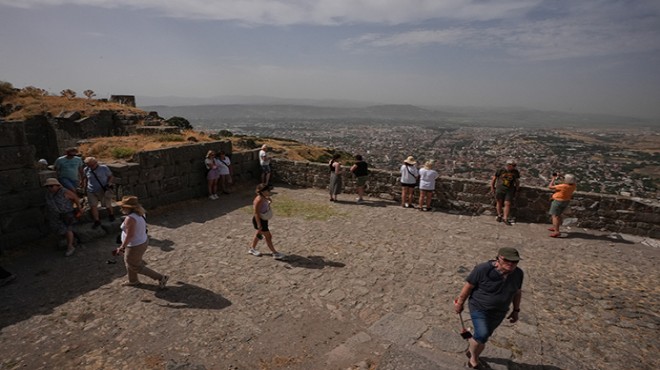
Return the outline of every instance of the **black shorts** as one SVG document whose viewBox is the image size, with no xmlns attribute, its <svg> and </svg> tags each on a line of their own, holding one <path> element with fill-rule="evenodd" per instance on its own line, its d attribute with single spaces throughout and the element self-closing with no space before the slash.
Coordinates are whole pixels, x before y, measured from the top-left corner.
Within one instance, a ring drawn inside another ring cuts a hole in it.
<svg viewBox="0 0 660 370">
<path fill-rule="evenodd" d="M 418 185 L 416 183 L 412 183 L 410 184 L 401 182 L 401 186 L 404 187 L 414 188 Z"/>
<path fill-rule="evenodd" d="M 269 231 L 268 224 L 268 220 L 263 220 L 262 218 L 261 223 L 261 231 L 263 232 L 267 232 Z M 253 215 L 252 221 L 254 228 L 258 230 L 257 223 L 255 218 Z"/>
<path fill-rule="evenodd" d="M 501 189 L 496 192 L 496 196 L 495 196 L 497 200 L 501 200 L 511 202 L 515 196 L 516 191 L 514 190 L 516 189 Z"/>
</svg>

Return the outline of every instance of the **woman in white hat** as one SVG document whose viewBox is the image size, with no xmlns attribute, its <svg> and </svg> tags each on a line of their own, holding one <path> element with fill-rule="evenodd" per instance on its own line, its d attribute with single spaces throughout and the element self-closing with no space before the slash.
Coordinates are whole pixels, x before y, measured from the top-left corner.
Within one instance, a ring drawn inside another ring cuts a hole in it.
<svg viewBox="0 0 660 370">
<path fill-rule="evenodd" d="M 548 230 L 551 231 L 550 237 L 561 237 L 560 228 L 563 221 L 562 216 L 563 212 L 567 209 L 573 194 L 576 189 L 576 180 L 574 175 L 570 174 L 565 174 L 563 184 L 554 184 L 558 177 L 558 175 L 554 174 L 548 187 L 556 192 L 552 195 L 552 201 L 549 212 L 552 218 L 552 222 L 553 226 Z"/>
<path fill-rule="evenodd" d="M 435 186 L 436 180 L 439 176 L 437 172 L 433 169 L 434 161 L 429 159 L 419 171 L 420 180 L 419 189 L 420 187 L 419 206 L 420 211 L 432 211 L 431 203 Z"/>
<path fill-rule="evenodd" d="M 142 257 L 148 248 L 148 241 L 147 228 L 144 208 L 139 204 L 137 196 L 125 196 L 117 203 L 121 208 L 121 212 L 126 215 L 121 227 L 121 245 L 117 248 L 116 253 L 119 254 L 125 253 L 124 258 L 126 267 L 128 274 L 128 282 L 123 285 L 134 286 L 139 285 L 138 274 L 144 275 L 158 281 L 159 288 L 164 289 L 169 277 L 154 271 L 147 267 Z"/>
<path fill-rule="evenodd" d="M 417 162 L 413 156 L 408 156 L 400 168 L 402 192 L 401 203 L 402 207 L 407 208 L 414 208 L 413 201 L 414 192 L 414 188 L 417 186 L 417 182 L 419 178 L 419 172 L 416 166 L 415 166 Z"/>
<path fill-rule="evenodd" d="M 80 198 L 72 191 L 63 187 L 61 183 L 55 178 L 49 178 L 45 180 L 44 186 L 47 190 L 45 198 L 49 225 L 60 235 L 66 236 L 67 248 L 65 256 L 71 256 L 75 251 L 74 241 L 75 237 L 73 230 L 73 226 L 76 222 L 78 217 L 80 217 L 82 208 Z M 78 208 L 73 208 L 75 204 Z"/>
</svg>

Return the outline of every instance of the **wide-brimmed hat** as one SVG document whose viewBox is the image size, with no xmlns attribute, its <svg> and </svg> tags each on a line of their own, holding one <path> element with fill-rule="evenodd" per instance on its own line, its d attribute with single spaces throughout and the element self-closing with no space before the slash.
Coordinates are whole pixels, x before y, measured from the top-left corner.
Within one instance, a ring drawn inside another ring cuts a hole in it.
<svg viewBox="0 0 660 370">
<path fill-rule="evenodd" d="M 62 186 L 60 182 L 55 178 L 50 178 L 46 179 L 43 186 L 45 187 L 53 185 Z"/>
<path fill-rule="evenodd" d="M 123 196 L 122 200 L 117 202 L 117 203 L 120 207 L 129 208 L 137 208 L 141 206 L 139 203 L 138 198 L 135 196 Z"/>
<path fill-rule="evenodd" d="M 520 261 L 521 259 L 518 251 L 516 248 L 508 247 L 499 248 L 498 255 L 509 261 L 514 261 L 512 262 Z"/>
<path fill-rule="evenodd" d="M 268 191 L 272 190 L 272 186 L 268 184 L 262 184 L 264 183 L 257 185 L 256 189 L 256 193 L 258 194 L 264 191 Z"/>
<path fill-rule="evenodd" d="M 508 159 L 506 162 L 507 165 L 515 165 L 516 163 L 517 162 L 513 159 Z"/>
<path fill-rule="evenodd" d="M 417 163 L 414 157 L 413 156 L 409 156 L 404 160 L 404 164 L 405 163 L 412 165 L 416 164 Z"/>
</svg>

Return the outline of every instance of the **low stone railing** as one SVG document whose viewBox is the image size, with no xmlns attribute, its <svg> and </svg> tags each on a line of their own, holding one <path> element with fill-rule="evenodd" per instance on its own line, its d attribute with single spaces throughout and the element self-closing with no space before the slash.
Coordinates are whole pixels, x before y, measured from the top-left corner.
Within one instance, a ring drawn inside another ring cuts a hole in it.
<svg viewBox="0 0 660 370">
<path fill-rule="evenodd" d="M 660 206 L 650 201 L 637 198 L 591 193 L 575 192 L 570 208 L 564 216 L 574 222 L 573 226 L 660 238 Z M 465 179 L 450 177 L 440 177 L 437 181 L 433 204 L 440 211 L 474 214 L 495 214 L 495 200 L 489 193 L 489 181 Z M 281 159 L 273 159 L 273 177 L 275 181 L 302 187 L 328 188 L 329 173 L 327 164 L 293 161 Z M 547 213 L 549 208 L 552 191 L 546 188 L 522 186 L 514 205 L 512 213 L 516 220 L 535 223 L 549 223 L 550 217 Z M 379 170 L 370 170 L 366 193 L 372 197 L 401 201 L 401 190 L 398 172 Z M 355 181 L 346 166 L 342 177 L 346 192 L 355 193 Z"/>
</svg>

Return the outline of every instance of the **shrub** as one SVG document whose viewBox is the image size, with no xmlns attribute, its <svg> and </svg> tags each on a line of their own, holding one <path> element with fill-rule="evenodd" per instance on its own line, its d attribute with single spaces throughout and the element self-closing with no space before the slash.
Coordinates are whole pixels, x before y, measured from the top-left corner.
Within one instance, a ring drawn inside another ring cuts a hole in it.
<svg viewBox="0 0 660 370">
<path fill-rule="evenodd" d="M 113 158 L 118 159 L 127 159 L 132 158 L 135 153 L 135 150 L 130 148 L 121 147 L 111 148 L 111 153 Z"/>
<path fill-rule="evenodd" d="M 46 90 L 32 86 L 27 86 L 20 90 L 19 95 L 20 96 L 25 97 L 29 96 L 30 97 L 35 97 L 47 96 L 48 92 Z"/>
<path fill-rule="evenodd" d="M 169 126 L 175 126 L 181 128 L 185 130 L 189 130 L 193 129 L 193 128 L 189 121 L 186 119 L 182 117 L 175 116 L 170 118 L 165 121 Z"/>
<path fill-rule="evenodd" d="M 65 89 L 60 92 L 60 95 L 68 99 L 72 99 L 76 97 L 76 92 L 70 89 Z"/>
<path fill-rule="evenodd" d="M 2 101 L 4 97 L 7 97 L 12 95 L 15 93 L 13 85 L 11 83 L 3 81 L 0 81 L 0 101 Z"/>
</svg>

